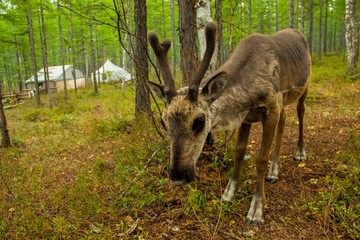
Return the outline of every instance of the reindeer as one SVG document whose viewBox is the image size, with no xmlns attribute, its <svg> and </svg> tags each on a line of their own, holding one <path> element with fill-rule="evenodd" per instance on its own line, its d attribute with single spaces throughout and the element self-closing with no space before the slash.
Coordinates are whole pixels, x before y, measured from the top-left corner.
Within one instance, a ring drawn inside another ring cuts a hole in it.
<svg viewBox="0 0 360 240">
<path fill-rule="evenodd" d="M 216 24 L 209 23 L 206 28 L 206 35 L 207 47 L 202 61 L 189 87 L 176 90 L 175 83 L 168 64 L 167 53 L 170 47 L 170 41 L 166 40 L 161 43 L 155 33 L 149 33 L 149 41 L 156 55 L 164 81 L 164 85 L 149 82 L 151 89 L 157 96 L 165 101 L 167 106 L 162 115 L 162 120 L 168 132 L 171 144 L 171 151 L 169 173 L 170 180 L 176 185 L 187 183 L 194 180 L 196 162 L 200 155 L 208 133 L 223 130 L 239 129 L 235 147 L 234 171 L 222 196 L 223 201 L 231 201 L 235 196 L 240 184 L 240 169 L 246 152 L 248 139 L 252 123 L 261 122 L 263 131 L 260 151 L 256 160 L 257 180 L 256 187 L 246 219 L 247 224 L 259 225 L 264 223 L 264 209 L 265 203 L 264 180 L 274 183 L 278 180 L 279 168 L 279 157 L 286 116 L 285 107 L 293 103 L 297 103 L 297 114 L 299 122 L 299 133 L 296 153 L 293 159 L 300 161 L 305 159 L 303 132 L 304 102 L 307 94 L 311 68 L 311 58 L 307 41 L 299 31 L 292 29 L 285 29 L 272 36 L 257 34 L 250 35 L 239 43 L 228 60 L 217 70 L 203 80 L 214 50 L 216 30 Z M 267 176 L 265 175 L 275 134 L 276 138 L 272 158 Z"/>
</svg>

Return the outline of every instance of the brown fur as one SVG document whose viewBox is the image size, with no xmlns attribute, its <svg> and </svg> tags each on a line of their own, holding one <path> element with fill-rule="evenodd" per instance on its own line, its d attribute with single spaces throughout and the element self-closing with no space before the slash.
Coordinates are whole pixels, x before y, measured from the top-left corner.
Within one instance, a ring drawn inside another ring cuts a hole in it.
<svg viewBox="0 0 360 240">
<path fill-rule="evenodd" d="M 266 179 L 272 182 L 276 182 L 278 178 L 279 164 L 279 157 L 281 146 L 281 139 L 284 128 L 286 114 L 284 109 L 288 104 L 297 103 L 297 108 L 299 120 L 299 135 L 297 151 L 294 159 L 299 160 L 305 159 L 305 154 L 303 140 L 303 126 L 304 102 L 307 92 L 311 69 L 311 59 L 307 42 L 301 33 L 292 29 L 286 29 L 272 36 L 257 34 L 252 35 L 242 40 L 235 49 L 228 61 L 221 67 L 207 78 L 202 80 L 199 95 L 195 100 L 188 95 L 188 88 L 182 89 L 172 96 L 171 101 L 167 101 L 168 106 L 163 115 L 163 120 L 168 129 L 171 142 L 171 151 L 169 177 L 176 184 L 188 182 L 194 179 L 196 162 L 200 154 L 208 133 L 214 131 L 239 128 L 238 137 L 235 148 L 235 157 L 233 174 L 223 195 L 224 200 L 229 201 L 233 199 L 240 184 L 240 169 L 246 150 L 247 142 L 252 123 L 261 121 L 263 126 L 263 134 L 260 153 L 256 160 L 257 174 L 257 185 L 247 217 L 247 223 L 260 224 L 264 221 L 263 214 L 263 209 L 265 205 L 264 182 L 267 166 L 274 137 L 276 134 L 276 140 L 269 172 Z M 158 84 L 149 84 L 161 99 L 167 99 L 165 88 Z"/>
</svg>

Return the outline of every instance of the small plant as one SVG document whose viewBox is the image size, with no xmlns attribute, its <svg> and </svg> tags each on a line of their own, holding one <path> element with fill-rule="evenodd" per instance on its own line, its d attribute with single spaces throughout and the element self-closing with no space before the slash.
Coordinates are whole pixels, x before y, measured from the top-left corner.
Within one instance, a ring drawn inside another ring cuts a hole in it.
<svg viewBox="0 0 360 240">
<path fill-rule="evenodd" d="M 197 189 L 195 188 L 190 187 L 190 189 L 186 200 L 184 204 L 185 209 L 184 210 L 187 215 L 191 215 L 195 212 L 196 213 L 201 212 L 204 210 L 206 203 L 206 199 L 203 193 Z"/>
</svg>

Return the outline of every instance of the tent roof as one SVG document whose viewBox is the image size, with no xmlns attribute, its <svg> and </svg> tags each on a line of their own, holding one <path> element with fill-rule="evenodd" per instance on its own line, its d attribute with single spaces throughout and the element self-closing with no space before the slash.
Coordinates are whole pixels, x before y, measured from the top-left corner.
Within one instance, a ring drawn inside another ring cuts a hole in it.
<svg viewBox="0 0 360 240">
<path fill-rule="evenodd" d="M 100 71 L 100 73 L 104 73 L 111 72 L 111 80 L 117 80 L 121 79 L 127 81 L 132 79 L 131 74 L 124 69 L 114 64 L 109 60 L 107 60 L 102 67 L 101 67 L 94 73 L 98 74 Z"/>
<path fill-rule="evenodd" d="M 61 80 L 63 72 L 62 65 L 58 66 L 49 66 L 48 68 L 49 74 L 49 78 L 52 82 L 53 81 Z M 45 80 L 44 68 L 43 68 L 37 73 L 38 77 L 38 81 L 40 82 L 44 82 Z M 34 76 L 33 76 L 27 80 L 26 79 L 26 83 L 30 82 L 34 82 Z M 72 65 L 64 65 L 66 71 L 70 68 L 72 68 Z"/>
</svg>

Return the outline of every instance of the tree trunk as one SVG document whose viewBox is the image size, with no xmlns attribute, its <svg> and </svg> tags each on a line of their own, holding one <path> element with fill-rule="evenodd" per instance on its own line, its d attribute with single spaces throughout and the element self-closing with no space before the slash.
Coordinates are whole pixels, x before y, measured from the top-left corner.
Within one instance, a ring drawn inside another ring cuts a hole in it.
<svg viewBox="0 0 360 240">
<path fill-rule="evenodd" d="M 11 144 L 9 133 L 8 128 L 7 130 L 7 125 L 4 108 L 2 102 L 2 85 L 0 82 L 0 126 L 1 136 L 2 138 L 0 147 L 9 147 Z"/>
<path fill-rule="evenodd" d="M 49 108 L 52 109 L 53 106 L 52 102 L 51 89 L 49 79 L 48 61 L 47 50 L 47 44 L 45 28 L 44 17 L 43 10 L 43 6 L 40 6 L 39 27 L 40 25 L 40 36 L 42 49 L 42 53 L 44 69 L 44 73 L 45 85 L 46 91 L 48 95 Z"/>
<path fill-rule="evenodd" d="M 77 87 L 76 70 L 76 66 L 75 49 L 75 44 L 73 36 L 74 36 L 73 29 L 73 24 L 72 11 L 70 11 L 70 42 L 71 46 L 72 64 L 73 68 L 72 72 L 74 83 L 74 88 L 75 96 L 77 93 Z M 72 3 L 70 3 L 70 8 L 72 7 Z"/>
<path fill-rule="evenodd" d="M 320 61 L 321 57 L 321 53 L 322 47 L 321 49 L 322 39 L 322 0 L 319 0 L 319 22 L 318 29 L 319 27 L 318 32 L 318 41 L 317 52 L 318 58 Z"/>
<path fill-rule="evenodd" d="M 289 0 L 289 28 L 294 28 L 294 4 L 293 0 Z"/>
<path fill-rule="evenodd" d="M 95 70 L 96 70 L 95 53 L 94 45 L 93 32 L 93 25 L 92 20 L 89 20 L 89 26 L 90 44 L 90 64 L 89 73 L 93 78 L 94 89 L 94 93 L 98 93 L 98 83 L 97 85 Z M 88 11 L 90 11 L 89 9 Z M 92 73 L 94 74 L 91 74 Z"/>
<path fill-rule="evenodd" d="M 33 65 L 33 71 L 35 84 L 36 94 L 35 93 L 36 101 L 36 105 L 38 106 L 42 105 L 41 104 L 39 89 L 38 79 L 37 72 L 37 66 L 36 57 L 35 46 L 33 30 L 32 17 L 32 10 L 29 5 L 29 7 L 26 13 L 27 18 L 27 22 L 29 33 L 29 38 L 31 53 L 31 58 Z"/>
<path fill-rule="evenodd" d="M 325 0 L 325 12 L 324 23 L 324 27 L 323 44 L 323 52 L 326 53 L 327 51 L 327 44 L 328 40 L 327 42 L 328 28 L 328 0 Z"/>
<path fill-rule="evenodd" d="M 300 30 L 304 35 L 305 29 L 305 7 L 304 0 L 301 0 L 301 17 Z"/>
<path fill-rule="evenodd" d="M 17 66 L 18 70 L 17 68 L 18 82 L 19 80 L 18 84 L 19 90 L 21 92 L 23 89 L 23 84 L 21 72 L 20 56 L 18 49 L 16 51 L 16 62 Z M 15 37 L 15 41 L 16 43 L 16 39 Z"/>
<path fill-rule="evenodd" d="M 312 53 L 312 41 L 313 25 L 313 0 L 309 0 L 309 8 L 308 12 L 309 16 L 308 25 L 308 42 L 310 50 L 310 53 Z"/>
<path fill-rule="evenodd" d="M 136 60 L 136 67 L 135 65 L 136 73 L 136 80 L 135 82 L 136 86 L 136 90 L 135 103 L 136 101 L 135 112 L 136 116 L 139 116 L 141 114 L 151 114 L 150 101 L 149 88 L 147 83 L 148 81 L 148 62 L 147 51 L 148 53 L 147 44 L 147 18 L 146 5 L 143 0 L 135 0 L 134 4 L 135 14 L 135 24 L 136 46 L 135 52 Z"/>
<path fill-rule="evenodd" d="M 276 32 L 279 31 L 279 17 L 278 4 L 278 0 L 276 0 L 275 5 L 275 9 L 276 7 L 275 12 L 276 10 L 275 16 L 276 18 L 275 22 L 275 26 Z"/>
<path fill-rule="evenodd" d="M 228 52 L 228 57 L 231 53 L 232 51 L 232 47 L 233 29 L 233 22 L 234 8 L 232 2 L 232 0 L 229 1 L 230 9 L 230 17 L 229 32 L 228 49 L 227 54 Z M 251 33 L 251 14 L 250 14 L 249 22 L 249 33 Z M 251 0 L 249 0 L 250 6 L 248 9 L 252 9 L 251 8 Z M 252 10 L 248 10 L 250 11 Z"/>
<path fill-rule="evenodd" d="M 213 22 L 213 20 L 211 16 L 211 9 L 210 0 L 198 0 L 196 6 L 197 27 L 198 31 L 198 35 L 200 51 L 200 55 L 199 57 L 201 61 L 203 57 L 206 49 L 206 45 L 205 28 L 208 22 Z M 207 73 L 211 73 L 215 68 L 216 54 L 214 54 L 208 68 Z"/>
<path fill-rule="evenodd" d="M 217 69 L 218 68 L 222 65 L 223 61 L 222 53 L 223 45 L 222 26 L 222 0 L 216 0 L 215 5 L 216 7 L 216 11 L 215 15 L 217 24 L 217 37 L 216 62 L 215 68 Z"/>
<path fill-rule="evenodd" d="M 248 0 L 248 17 L 249 31 L 248 31 L 250 35 L 252 32 L 252 11 L 251 0 Z M 232 7 L 230 6 L 231 7 L 231 11 L 233 11 Z M 232 14 L 233 16 L 233 13 Z"/>
<path fill-rule="evenodd" d="M 195 73 L 197 68 L 198 62 L 198 51 L 196 43 L 197 39 L 196 17 L 195 6 L 196 0 L 178 0 L 180 23 L 179 29 L 180 39 L 180 55 L 181 61 L 182 83 L 183 86 L 188 86 L 190 82 L 192 77 Z"/>
<path fill-rule="evenodd" d="M 59 0 L 58 0 L 57 4 L 58 10 L 58 20 L 59 34 L 60 46 L 61 58 L 63 74 L 64 93 L 64 98 L 66 99 L 68 98 L 67 87 L 66 77 L 65 64 L 65 50 L 63 46 L 62 26 L 61 18 L 61 14 Z"/>
<path fill-rule="evenodd" d="M 346 0 L 346 12 L 345 16 L 346 32 L 346 42 L 348 55 L 347 60 L 347 64 L 348 72 L 351 73 L 355 70 L 357 61 L 358 47 L 357 40 L 356 25 L 356 21 L 355 0 Z"/>
<path fill-rule="evenodd" d="M 85 49 L 85 43 L 84 38 L 85 40 L 84 33 L 84 32 L 82 28 L 80 30 L 80 45 L 79 43 L 81 50 L 81 62 L 82 60 L 81 68 L 83 75 L 84 73 L 85 82 L 85 86 L 87 86 L 89 85 L 89 81 L 92 81 L 90 80 L 89 80 L 87 72 L 87 65 Z"/>
<path fill-rule="evenodd" d="M 171 16 L 171 20 L 172 38 L 172 42 L 173 60 L 173 76 L 177 76 L 176 75 L 177 55 L 176 37 L 175 26 L 175 5 L 174 1 L 176 0 L 170 0 Z"/>
</svg>

